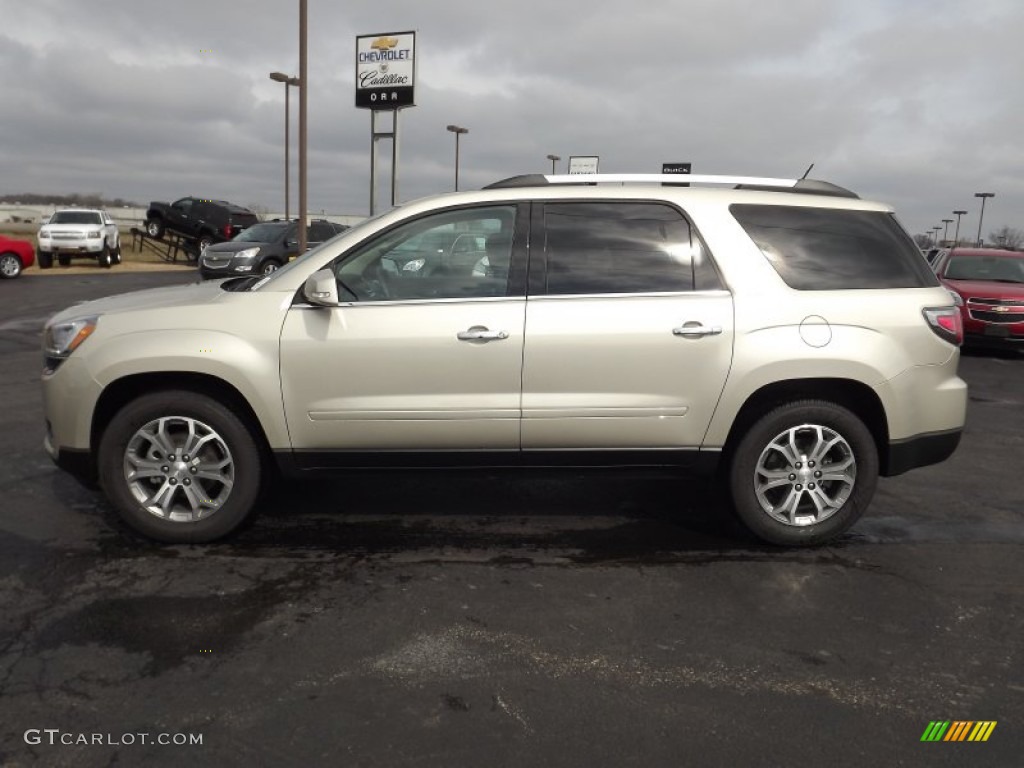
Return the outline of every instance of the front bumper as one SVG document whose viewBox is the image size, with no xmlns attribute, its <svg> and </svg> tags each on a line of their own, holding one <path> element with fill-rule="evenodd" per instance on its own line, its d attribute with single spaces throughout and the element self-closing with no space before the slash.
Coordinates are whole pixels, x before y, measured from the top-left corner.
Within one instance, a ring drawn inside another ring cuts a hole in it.
<svg viewBox="0 0 1024 768">
<path fill-rule="evenodd" d="M 97 254 L 103 250 L 105 242 L 103 239 L 95 240 L 65 240 L 49 238 L 45 239 L 41 238 L 38 242 L 39 250 L 43 251 L 70 255 Z"/>
<path fill-rule="evenodd" d="M 47 438 L 44 442 L 44 447 L 57 467 L 71 475 L 79 482 L 89 487 L 94 487 L 98 481 L 98 472 L 94 457 L 89 451 L 69 449 L 55 449 Z"/>
<path fill-rule="evenodd" d="M 992 324 L 973 321 L 964 325 L 964 346 L 973 347 L 1024 348 L 1024 323 L 1006 324 Z"/>
<path fill-rule="evenodd" d="M 256 273 L 256 266 L 254 262 L 233 261 L 222 264 L 217 264 L 212 266 L 206 263 L 205 259 L 201 259 L 199 266 L 200 275 L 204 278 L 211 279 L 245 276 L 251 275 Z"/>
</svg>

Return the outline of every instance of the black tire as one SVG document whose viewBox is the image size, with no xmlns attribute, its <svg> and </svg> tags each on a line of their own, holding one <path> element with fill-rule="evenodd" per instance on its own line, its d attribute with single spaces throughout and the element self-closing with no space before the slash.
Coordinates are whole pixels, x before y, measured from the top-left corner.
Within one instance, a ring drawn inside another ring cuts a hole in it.
<svg viewBox="0 0 1024 768">
<path fill-rule="evenodd" d="M 259 497 L 266 463 L 256 437 L 243 419 L 223 403 L 196 392 L 170 390 L 144 395 L 122 407 L 110 422 L 99 443 L 98 462 L 100 484 L 123 520 L 136 531 L 150 538 L 169 543 L 204 543 L 223 537 L 236 529 L 250 516 Z M 157 443 L 146 437 L 143 428 L 160 424 L 172 450 L 183 450 L 190 419 L 197 434 L 216 437 L 205 442 L 202 456 L 165 455 Z M 141 467 L 130 458 L 153 463 L 147 469 L 153 473 L 152 477 L 129 478 L 126 473 L 128 466 Z M 204 478 L 204 474 L 225 474 L 217 464 L 227 458 L 231 485 Z M 214 510 L 188 520 L 195 512 L 195 504 L 188 495 L 192 494 Z M 146 499 L 161 507 L 159 513 L 142 505 Z M 168 512 L 184 519 L 170 519 Z M 165 502 L 157 503 L 162 493 Z M 204 470 L 203 461 L 210 462 Z"/>
<path fill-rule="evenodd" d="M 99 266 L 103 268 L 108 269 L 113 265 L 113 258 L 110 250 L 105 244 L 97 259 Z"/>
<path fill-rule="evenodd" d="M 145 226 L 146 232 L 150 237 L 157 238 L 162 238 L 165 231 L 164 223 L 161 219 L 157 218 L 146 219 Z"/>
<path fill-rule="evenodd" d="M 53 258 L 52 252 L 42 251 L 37 251 L 37 262 L 40 269 L 48 269 L 52 268 Z"/>
<path fill-rule="evenodd" d="M 64 266 L 70 266 L 71 262 L 71 258 L 70 256 L 58 254 L 57 259 L 59 265 Z"/>
<path fill-rule="evenodd" d="M 268 259 L 260 266 L 260 273 L 263 275 L 267 275 L 271 274 L 281 267 L 281 263 L 274 259 Z"/>
<path fill-rule="evenodd" d="M 122 258 L 120 242 L 118 242 L 114 249 L 111 250 L 112 261 L 114 265 L 118 265 L 122 263 Z"/>
<path fill-rule="evenodd" d="M 197 245 L 199 253 L 201 254 L 203 250 L 207 248 L 213 244 L 214 240 L 213 236 L 209 234 L 201 234 L 197 240 Z"/>
<path fill-rule="evenodd" d="M 10 252 L 0 253 L 0 279 L 12 279 L 17 277 L 21 274 L 23 267 L 21 259 L 16 253 Z"/>
<path fill-rule="evenodd" d="M 774 409 L 757 421 L 740 440 L 733 453 L 729 471 L 729 486 L 734 508 L 741 521 L 755 536 L 770 543 L 787 546 L 815 546 L 835 538 L 850 528 L 866 510 L 875 492 L 879 471 L 878 451 L 873 436 L 863 422 L 847 408 L 826 401 L 807 400 L 794 402 Z M 776 446 L 788 446 L 792 438 L 798 450 L 789 458 Z M 766 472 L 774 473 L 777 486 L 771 487 Z M 814 498 L 825 504 L 824 515 Z M 793 501 L 787 513 L 784 501 Z"/>
</svg>

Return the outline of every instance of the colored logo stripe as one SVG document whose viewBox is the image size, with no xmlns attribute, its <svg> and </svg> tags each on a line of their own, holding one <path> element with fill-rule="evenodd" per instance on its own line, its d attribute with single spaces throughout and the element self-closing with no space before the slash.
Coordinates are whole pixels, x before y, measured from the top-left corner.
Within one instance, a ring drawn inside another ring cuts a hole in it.
<svg viewBox="0 0 1024 768">
<path fill-rule="evenodd" d="M 931 721 L 926 728 L 920 739 L 923 742 L 947 741 L 952 742 L 975 741 L 975 742 L 988 741 L 998 721 Z"/>
<path fill-rule="evenodd" d="M 976 724 L 976 725 L 968 738 L 969 741 L 987 741 L 996 725 L 996 721 L 984 721 Z"/>
</svg>

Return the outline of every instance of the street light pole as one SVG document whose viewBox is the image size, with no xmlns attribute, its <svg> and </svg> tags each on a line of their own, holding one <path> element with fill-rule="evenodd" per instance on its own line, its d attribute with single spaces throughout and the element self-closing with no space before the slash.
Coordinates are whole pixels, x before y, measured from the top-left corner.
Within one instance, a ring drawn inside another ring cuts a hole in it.
<svg viewBox="0 0 1024 768">
<path fill-rule="evenodd" d="M 547 154 L 547 159 L 551 161 L 552 165 L 552 175 L 556 174 L 556 163 L 561 160 L 561 157 L 553 154 Z"/>
<path fill-rule="evenodd" d="M 935 226 L 931 228 L 933 236 L 933 246 L 938 247 L 938 233 L 942 228 L 939 226 Z"/>
<path fill-rule="evenodd" d="M 977 246 L 981 247 L 982 243 L 981 236 L 982 227 L 986 198 L 990 198 L 995 196 L 995 193 L 986 192 L 974 193 L 975 197 L 981 198 L 982 202 L 980 215 L 979 216 L 979 220 L 977 240 Z"/>
<path fill-rule="evenodd" d="M 959 246 L 959 234 L 960 222 L 961 216 L 968 212 L 965 210 L 955 210 L 951 212 L 957 216 L 955 233 L 954 240 L 954 246 Z"/>
<path fill-rule="evenodd" d="M 943 233 L 943 243 L 948 242 L 948 224 L 954 221 L 951 219 L 941 219 L 945 226 Z"/>
<path fill-rule="evenodd" d="M 300 29 L 299 56 L 300 103 L 299 108 L 299 213 L 298 236 L 298 252 L 300 256 L 305 253 L 307 246 L 307 105 L 308 98 L 307 41 L 308 15 L 307 0 L 299 0 L 299 25 Z"/>
<path fill-rule="evenodd" d="M 299 79 L 295 77 L 290 77 L 280 72 L 273 72 L 269 74 L 271 80 L 285 84 L 286 96 L 285 127 L 285 220 L 290 220 L 290 110 L 289 101 L 290 87 L 300 85 Z"/>
<path fill-rule="evenodd" d="M 460 135 L 469 133 L 468 129 L 457 125 L 450 124 L 446 126 L 446 130 L 455 134 L 455 191 L 458 191 L 459 173 L 459 158 L 460 154 L 459 143 Z"/>
</svg>

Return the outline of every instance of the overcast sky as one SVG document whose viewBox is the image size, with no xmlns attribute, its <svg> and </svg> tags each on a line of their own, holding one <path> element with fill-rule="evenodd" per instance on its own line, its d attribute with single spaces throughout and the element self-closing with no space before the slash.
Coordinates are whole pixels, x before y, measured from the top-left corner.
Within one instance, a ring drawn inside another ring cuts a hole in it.
<svg viewBox="0 0 1024 768">
<path fill-rule="evenodd" d="M 369 206 L 370 112 L 354 108 L 355 36 L 412 30 L 417 32 L 417 106 L 401 112 L 399 201 L 452 189 L 455 137 L 444 129 L 451 122 L 470 128 L 461 141 L 460 188 L 474 188 L 514 174 L 550 171 L 545 155 L 599 155 L 602 172 L 659 172 L 662 162 L 691 161 L 695 172 L 795 177 L 815 162 L 813 176 L 847 186 L 865 197 L 890 203 L 911 232 L 921 232 L 966 208 L 961 233 L 976 234 L 980 191 L 997 193 L 985 206 L 984 234 L 1004 225 L 1024 229 L 1024 3 L 1019 0 L 531 0 L 309 0 L 309 209 L 336 214 L 366 214 Z M 267 79 L 272 70 L 298 75 L 298 0 L 0 0 L 0 193 L 98 193 L 144 202 L 191 195 L 220 198 L 277 211 L 283 210 L 284 86 Z M 387 167 L 381 163 L 381 205 L 387 202 Z M 297 182 L 292 178 L 292 210 L 297 207 Z M 292 91 L 292 119 L 297 118 L 297 91 Z"/>
</svg>

